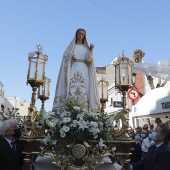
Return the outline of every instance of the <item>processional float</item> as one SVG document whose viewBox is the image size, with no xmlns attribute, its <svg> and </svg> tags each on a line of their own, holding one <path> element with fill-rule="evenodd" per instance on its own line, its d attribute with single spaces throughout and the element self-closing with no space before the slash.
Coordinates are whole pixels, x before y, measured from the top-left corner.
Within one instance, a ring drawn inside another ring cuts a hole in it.
<svg viewBox="0 0 170 170">
<path fill-rule="evenodd" d="M 129 157 L 131 153 L 130 150 L 131 146 L 134 141 L 129 137 L 128 132 L 129 123 L 128 122 L 128 115 L 129 109 L 126 108 L 126 94 L 128 89 L 132 87 L 132 73 L 133 61 L 124 56 L 124 53 L 113 62 L 113 67 L 115 67 L 115 86 L 122 94 L 122 103 L 123 109 L 114 114 L 114 120 L 110 119 L 103 109 L 103 102 L 101 102 L 102 108 L 100 111 L 94 110 L 89 113 L 88 111 L 84 111 L 84 102 L 80 103 L 77 103 L 72 99 L 65 100 L 66 109 L 63 113 L 63 118 L 61 115 L 51 112 L 45 112 L 44 107 L 44 103 L 49 97 L 50 80 L 45 75 L 45 67 L 48 56 L 42 53 L 42 45 L 37 45 L 37 51 L 29 53 L 29 58 L 28 56 L 29 63 L 27 79 L 27 83 L 29 83 L 32 88 L 32 92 L 31 103 L 29 109 L 29 113 L 22 122 L 22 126 L 25 134 L 20 139 L 24 145 L 24 149 L 23 153 L 24 157 L 24 170 L 31 169 L 31 164 L 35 163 L 35 160 L 37 156 L 51 155 L 53 159 L 53 163 L 62 169 L 82 170 L 94 169 L 102 164 L 103 157 L 109 157 L 113 163 L 118 159 L 122 159 L 125 170 L 130 170 Z M 72 122 L 72 127 L 76 129 L 76 125 L 80 125 L 80 121 L 84 126 L 75 131 L 71 131 L 68 127 L 63 127 L 62 131 L 60 125 L 64 122 L 67 123 Z M 38 90 L 38 97 L 42 102 L 42 108 L 38 112 L 35 106 L 37 88 Z M 114 127 L 113 125 L 113 121 L 122 121 L 122 128 Z M 75 115 L 81 115 L 77 121 L 78 123 L 74 123 L 72 119 L 76 120 Z M 67 137 L 68 140 L 64 140 L 66 134 L 70 134 Z M 63 134 L 60 132 L 71 132 Z M 91 123 L 84 124 L 88 122 Z"/>
</svg>

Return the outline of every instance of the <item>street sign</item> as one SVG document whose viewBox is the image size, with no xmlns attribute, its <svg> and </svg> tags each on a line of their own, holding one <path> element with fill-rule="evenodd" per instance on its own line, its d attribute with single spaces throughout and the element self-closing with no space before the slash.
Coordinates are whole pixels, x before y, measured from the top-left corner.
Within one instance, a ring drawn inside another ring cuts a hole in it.
<svg viewBox="0 0 170 170">
<path fill-rule="evenodd" d="M 139 98 L 139 94 L 138 90 L 131 88 L 133 89 L 129 89 L 127 95 L 128 93 L 128 97 L 132 100 L 137 100 Z"/>
<path fill-rule="evenodd" d="M 114 101 L 113 104 L 114 107 L 122 107 L 122 102 L 120 101 Z"/>
</svg>

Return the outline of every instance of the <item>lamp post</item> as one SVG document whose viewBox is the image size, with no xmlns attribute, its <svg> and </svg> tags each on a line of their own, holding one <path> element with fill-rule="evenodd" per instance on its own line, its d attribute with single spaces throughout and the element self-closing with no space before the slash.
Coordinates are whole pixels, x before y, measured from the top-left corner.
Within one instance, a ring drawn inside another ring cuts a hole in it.
<svg viewBox="0 0 170 170">
<path fill-rule="evenodd" d="M 45 70 L 46 62 L 48 58 L 48 56 L 42 53 L 42 47 L 41 45 L 37 45 L 37 51 L 34 52 L 30 52 L 29 54 L 28 61 L 29 59 L 29 64 L 27 78 L 27 84 L 29 83 L 32 88 L 32 92 L 33 91 L 31 100 L 30 109 L 34 108 L 35 107 L 36 97 L 36 92 L 38 87 L 44 82 L 45 76 Z"/>
<path fill-rule="evenodd" d="M 124 52 L 122 52 L 122 56 L 115 60 L 113 64 L 115 67 L 115 86 L 122 94 L 122 105 L 123 109 L 121 111 L 117 116 L 118 119 L 121 120 L 122 124 L 122 127 L 118 136 L 117 137 L 117 145 L 116 145 L 118 152 L 117 151 L 117 156 L 123 158 L 124 160 L 124 166 L 125 170 L 129 170 L 130 168 L 130 161 L 129 157 L 131 153 L 130 149 L 132 144 L 134 141 L 130 138 L 128 134 L 128 130 L 129 124 L 128 119 L 126 114 L 127 114 L 129 110 L 126 107 L 126 94 L 129 88 L 130 88 L 133 86 L 132 77 L 132 71 L 133 61 L 128 58 L 124 56 Z"/>
<path fill-rule="evenodd" d="M 102 78 L 98 83 L 98 89 L 99 95 L 101 106 L 101 112 L 104 112 L 105 104 L 107 100 L 108 102 L 108 81 L 104 81 L 106 80 L 102 77 Z"/>
<path fill-rule="evenodd" d="M 42 104 L 41 109 L 44 110 L 44 104 L 47 99 L 49 99 L 50 95 L 50 87 L 51 79 L 50 79 L 46 77 L 45 78 L 44 83 L 39 86 L 38 93 L 38 97 L 42 102 Z"/>
</svg>

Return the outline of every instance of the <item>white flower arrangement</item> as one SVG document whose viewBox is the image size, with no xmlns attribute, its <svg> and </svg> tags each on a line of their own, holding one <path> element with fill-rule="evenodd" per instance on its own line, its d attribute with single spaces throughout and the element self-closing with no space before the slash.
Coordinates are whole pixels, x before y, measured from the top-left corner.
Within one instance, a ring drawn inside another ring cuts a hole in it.
<svg viewBox="0 0 170 170">
<path fill-rule="evenodd" d="M 55 146 L 56 150 L 64 148 L 69 144 L 76 140 L 77 141 L 99 140 L 101 144 L 103 140 L 110 140 L 112 139 L 112 135 L 110 129 L 114 128 L 113 127 L 113 124 L 110 118 L 107 113 L 105 113 L 89 112 L 84 109 L 86 103 L 83 101 L 82 103 L 78 103 L 73 99 L 72 98 L 64 100 L 65 106 L 65 110 L 61 113 L 60 113 L 56 111 L 55 115 L 54 113 L 48 113 L 44 114 L 43 118 L 45 122 L 49 129 L 48 132 L 47 138 L 43 140 L 46 145 L 51 145 L 55 144 Z"/>
</svg>

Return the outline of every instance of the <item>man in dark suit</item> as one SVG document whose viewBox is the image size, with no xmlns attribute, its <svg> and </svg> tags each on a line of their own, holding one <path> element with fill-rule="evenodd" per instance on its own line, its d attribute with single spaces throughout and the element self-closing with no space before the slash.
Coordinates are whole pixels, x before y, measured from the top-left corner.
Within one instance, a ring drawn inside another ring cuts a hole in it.
<svg viewBox="0 0 170 170">
<path fill-rule="evenodd" d="M 170 129 L 167 127 L 163 125 L 161 126 L 156 128 L 156 130 L 151 133 L 152 138 L 155 142 L 155 146 L 154 144 L 149 150 L 148 153 L 144 156 L 142 160 L 135 163 L 130 166 L 130 170 L 170 170 L 170 147 L 168 143 L 169 143 L 170 137 Z"/>
<path fill-rule="evenodd" d="M 1 127 L 0 128 L 1 133 L 0 140 L 0 170 L 22 170 L 23 161 L 22 160 L 22 148 L 19 142 L 15 137 L 15 129 L 17 129 L 17 123 L 14 119 L 10 119 L 5 121 L 4 121 Z"/>
<path fill-rule="evenodd" d="M 131 152 L 132 154 L 130 156 L 130 163 L 134 163 L 140 160 L 141 160 L 142 154 L 141 144 L 140 137 L 139 135 L 136 135 L 134 141 L 135 139 L 135 143 L 134 143 L 131 148 Z"/>
</svg>

